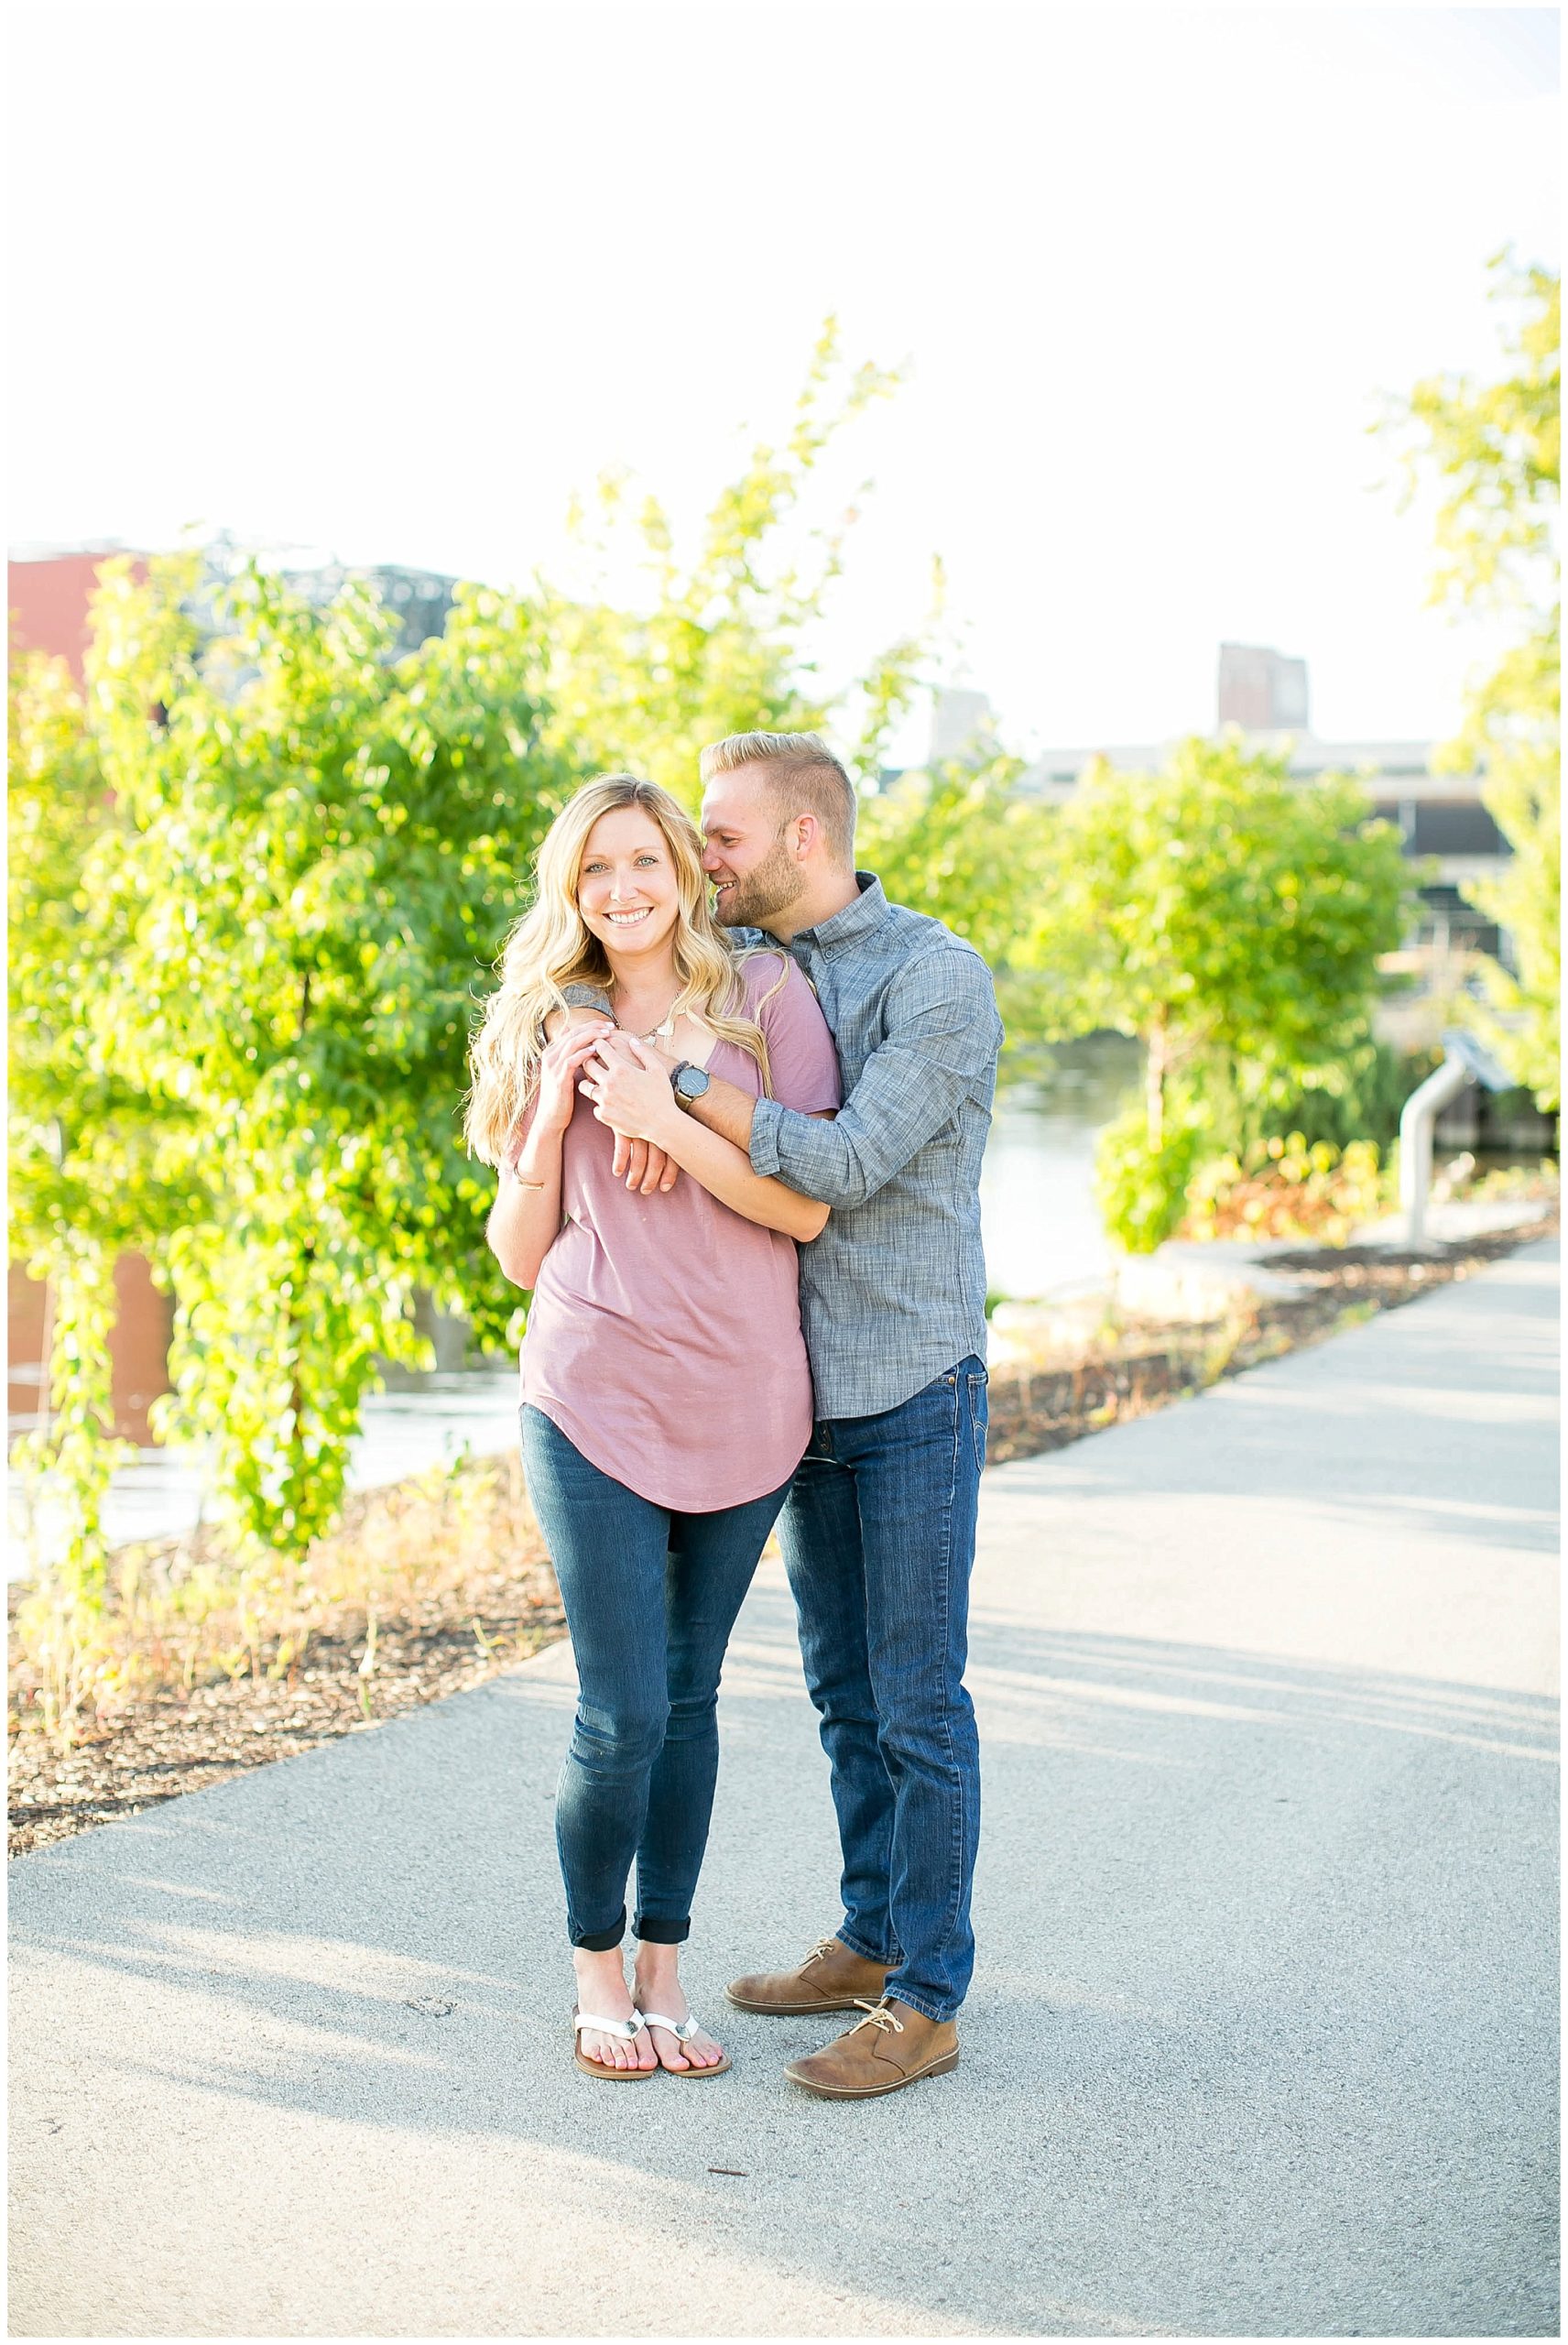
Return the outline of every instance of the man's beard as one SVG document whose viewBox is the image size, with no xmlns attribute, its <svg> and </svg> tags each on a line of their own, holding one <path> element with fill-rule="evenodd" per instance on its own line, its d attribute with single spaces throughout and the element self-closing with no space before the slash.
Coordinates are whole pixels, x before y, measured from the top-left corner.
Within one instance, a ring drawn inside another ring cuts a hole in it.
<svg viewBox="0 0 1568 2345">
<path fill-rule="evenodd" d="M 746 877 L 737 878 L 715 911 L 719 920 L 724 926 L 766 928 L 769 920 L 793 904 L 802 892 L 800 870 L 780 836 L 768 855 Z"/>
</svg>

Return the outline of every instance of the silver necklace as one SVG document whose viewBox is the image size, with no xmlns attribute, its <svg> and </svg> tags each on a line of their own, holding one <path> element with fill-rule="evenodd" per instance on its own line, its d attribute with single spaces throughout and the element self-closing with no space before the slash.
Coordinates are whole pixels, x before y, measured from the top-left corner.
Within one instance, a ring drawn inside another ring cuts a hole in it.
<svg viewBox="0 0 1568 2345">
<path fill-rule="evenodd" d="M 675 1022 L 675 1003 L 672 1002 L 662 1021 L 648 1031 L 640 1033 L 637 1038 L 648 1042 L 670 1039 L 673 1033 Z"/>
</svg>

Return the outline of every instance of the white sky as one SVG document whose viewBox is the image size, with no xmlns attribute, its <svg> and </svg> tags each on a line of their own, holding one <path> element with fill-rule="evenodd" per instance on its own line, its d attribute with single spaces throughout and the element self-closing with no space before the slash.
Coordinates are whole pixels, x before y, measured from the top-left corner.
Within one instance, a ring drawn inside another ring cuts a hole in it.
<svg viewBox="0 0 1568 2345">
<path fill-rule="evenodd" d="M 1555 10 L 866 5 L 260 5 L 80 7 L 55 1 L 12 10 L 13 541 L 171 542 L 187 523 L 510 583 L 559 558 L 568 493 L 623 463 L 691 523 L 754 435 L 782 431 L 822 316 L 838 311 L 851 356 L 909 363 L 907 387 L 858 426 L 822 490 L 823 518 L 873 476 L 823 655 L 836 677 L 921 615 L 933 552 L 942 553 L 964 648 L 952 675 L 987 690 L 1018 746 L 1154 739 L 1212 722 L 1218 640 L 1269 642 L 1310 660 L 1314 731 L 1329 738 L 1424 737 L 1451 725 L 1475 640 L 1423 608 L 1429 531 L 1375 485 L 1392 467 L 1366 432 L 1379 397 L 1434 369 L 1494 363 L 1483 264 L 1509 240 L 1524 257 L 1558 261 Z"/>
</svg>

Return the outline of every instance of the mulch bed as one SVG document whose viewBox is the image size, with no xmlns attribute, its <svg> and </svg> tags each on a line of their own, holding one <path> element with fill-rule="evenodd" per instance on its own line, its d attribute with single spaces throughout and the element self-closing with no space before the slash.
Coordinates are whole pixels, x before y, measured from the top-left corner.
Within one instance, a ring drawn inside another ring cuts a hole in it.
<svg viewBox="0 0 1568 2345">
<path fill-rule="evenodd" d="M 481 1683 L 561 1636 L 564 1619 L 550 1572 L 529 1558 L 493 1574 L 455 1609 L 435 1601 L 378 1624 L 373 1677 L 364 1680 L 365 1629 L 312 1637 L 304 1661 L 278 1678 L 245 1676 L 135 1700 L 97 1724 L 90 1736 L 63 1755 L 38 1730 L 12 1738 L 9 1853 L 20 1854 L 376 1724 L 400 1712 Z M 992 1380 L 989 1458 L 994 1464 L 1056 1449 L 1119 1420 L 1172 1402 L 1214 1379 L 1214 1328 L 1133 1336 L 1123 1349 L 1067 1370 L 1000 1369 Z M 1227 1377 L 1331 1334 L 1352 1314 L 1391 1309 L 1557 1231 L 1556 1218 L 1415 1256 L 1356 1248 L 1272 1255 L 1269 1264 L 1305 1282 L 1301 1295 L 1263 1302 L 1219 1371 Z"/>
<path fill-rule="evenodd" d="M 19 1854 L 223 1781 L 239 1772 L 373 1726 L 416 1706 L 477 1685 L 560 1637 L 565 1621 L 551 1574 L 534 1564 L 515 1579 L 497 1572 L 484 1589 L 481 1601 L 444 1616 L 434 1604 L 377 1624 L 374 1674 L 367 1682 L 359 1675 L 366 1647 L 364 1631 L 312 1636 L 305 1660 L 279 1678 L 243 1676 L 183 1690 L 170 1689 L 127 1703 L 62 1754 L 41 1730 L 30 1729 L 10 1739 L 9 1854 Z"/>
<path fill-rule="evenodd" d="M 1150 1328 L 1131 1336 L 1116 1351 L 1071 1369 L 1045 1371 L 1011 1369 L 996 1373 L 991 1381 L 987 1463 L 998 1464 L 1062 1447 L 1116 1421 L 1189 1396 L 1214 1380 L 1214 1327 Z M 1352 1314 L 1356 1319 L 1403 1304 L 1510 1254 L 1524 1244 L 1558 1234 L 1556 1215 L 1529 1226 L 1410 1255 L 1379 1248 L 1306 1249 L 1269 1255 L 1267 1267 L 1300 1279 L 1305 1291 L 1298 1295 L 1263 1300 L 1217 1373 L 1228 1378 L 1337 1332 Z"/>
</svg>

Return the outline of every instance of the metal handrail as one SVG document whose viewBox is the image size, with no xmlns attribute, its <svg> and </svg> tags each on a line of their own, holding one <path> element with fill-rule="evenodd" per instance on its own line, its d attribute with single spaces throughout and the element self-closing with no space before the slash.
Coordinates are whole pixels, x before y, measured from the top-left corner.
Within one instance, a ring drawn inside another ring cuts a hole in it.
<svg viewBox="0 0 1568 2345">
<path fill-rule="evenodd" d="M 1464 1030 L 1447 1030 L 1443 1035 L 1445 1060 L 1406 1101 L 1400 1118 L 1400 1204 L 1407 1221 L 1407 1244 L 1413 1249 L 1424 1242 L 1427 1207 L 1431 1184 L 1435 1122 L 1443 1108 L 1472 1080 L 1492 1091 L 1512 1088 L 1512 1080 L 1476 1038 Z"/>
</svg>

